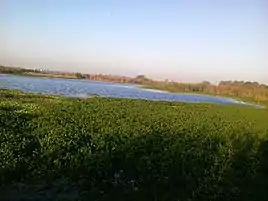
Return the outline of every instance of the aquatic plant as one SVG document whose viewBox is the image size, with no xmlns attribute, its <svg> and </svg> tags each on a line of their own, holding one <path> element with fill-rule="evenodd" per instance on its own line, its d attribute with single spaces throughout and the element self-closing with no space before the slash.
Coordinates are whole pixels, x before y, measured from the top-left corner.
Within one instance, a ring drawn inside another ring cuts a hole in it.
<svg viewBox="0 0 268 201">
<path fill-rule="evenodd" d="M 19 192 L 25 192 L 25 198 L 40 196 L 44 198 L 45 193 L 50 192 L 53 199 L 59 199 L 59 195 L 64 193 L 77 192 L 76 197 L 69 196 L 68 199 L 87 200 L 215 200 L 267 200 L 267 161 L 268 113 L 267 109 L 260 109 L 238 106 L 224 106 L 205 104 L 193 104 L 110 98 L 101 98 L 79 99 L 26 93 L 0 89 L 0 189 L 15 189 L 23 184 L 23 189 Z"/>
</svg>

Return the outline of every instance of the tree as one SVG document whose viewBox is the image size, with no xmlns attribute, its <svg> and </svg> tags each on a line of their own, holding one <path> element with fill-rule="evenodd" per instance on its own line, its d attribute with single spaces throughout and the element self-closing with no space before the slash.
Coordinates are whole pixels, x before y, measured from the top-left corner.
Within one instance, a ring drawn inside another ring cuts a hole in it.
<svg viewBox="0 0 268 201">
<path fill-rule="evenodd" d="M 137 79 L 144 80 L 148 80 L 148 77 L 147 79 L 145 75 L 139 75 L 135 78 Z"/>
<path fill-rule="evenodd" d="M 212 84 L 208 81 L 203 81 L 202 84 L 205 85 L 210 85 Z"/>
<path fill-rule="evenodd" d="M 76 78 L 81 79 L 85 78 L 85 76 L 83 74 L 79 73 L 75 73 Z"/>
</svg>

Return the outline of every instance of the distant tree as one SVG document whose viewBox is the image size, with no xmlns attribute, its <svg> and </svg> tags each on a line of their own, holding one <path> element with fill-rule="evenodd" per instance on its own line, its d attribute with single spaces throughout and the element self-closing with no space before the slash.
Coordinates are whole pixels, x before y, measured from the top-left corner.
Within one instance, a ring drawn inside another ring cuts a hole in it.
<svg viewBox="0 0 268 201">
<path fill-rule="evenodd" d="M 145 80 L 149 79 L 148 78 L 147 79 L 145 75 L 139 75 L 135 77 L 137 78 L 136 79 Z"/>
<path fill-rule="evenodd" d="M 85 78 L 85 76 L 83 74 L 79 73 L 75 73 L 76 78 L 81 79 Z"/>
<path fill-rule="evenodd" d="M 85 74 L 84 76 L 83 74 L 84 78 L 89 79 L 90 77 L 90 75 L 89 74 Z"/>
<path fill-rule="evenodd" d="M 136 76 L 133 80 L 134 83 L 141 84 L 148 84 L 152 82 L 153 81 L 149 79 L 144 75 L 140 75 Z"/>
<path fill-rule="evenodd" d="M 210 85 L 212 84 L 208 81 L 203 81 L 202 84 L 205 85 Z"/>
<path fill-rule="evenodd" d="M 232 84 L 232 81 L 221 81 L 220 80 L 219 85 L 227 85 Z"/>
</svg>

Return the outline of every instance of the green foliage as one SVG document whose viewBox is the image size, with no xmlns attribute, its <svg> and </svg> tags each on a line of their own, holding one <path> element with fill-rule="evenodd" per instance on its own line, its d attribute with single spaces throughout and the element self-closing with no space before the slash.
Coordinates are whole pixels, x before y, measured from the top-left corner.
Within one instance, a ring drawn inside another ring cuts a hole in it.
<svg viewBox="0 0 268 201">
<path fill-rule="evenodd" d="M 76 198 L 68 197 L 69 199 L 100 200 L 211 200 L 267 200 L 267 165 L 268 109 L 258 109 L 242 106 L 224 106 L 205 104 L 195 104 L 160 102 L 137 100 L 101 98 L 96 97 L 85 99 L 61 98 L 54 96 L 38 95 L 0 89 L 0 181 L 3 187 L 10 188 L 15 186 L 10 182 L 22 182 L 27 186 L 24 190 L 30 195 L 38 194 L 37 190 L 30 190 L 32 185 L 39 186 L 44 183 L 49 186 L 47 190 L 57 188 L 52 197 L 56 200 L 56 196 L 65 188 L 75 189 L 80 193 Z"/>
<path fill-rule="evenodd" d="M 32 72 L 35 72 L 35 70 L 30 69 L 26 69 L 15 67 L 9 67 L 1 66 L 0 64 L 0 73 L 9 74 L 20 74 Z"/>
<path fill-rule="evenodd" d="M 75 73 L 75 77 L 79 79 L 84 79 L 86 77 L 81 73 L 77 73 L 79 72 Z"/>
<path fill-rule="evenodd" d="M 192 84 L 187 83 L 167 82 L 153 82 L 145 84 L 144 88 L 156 89 L 161 90 L 173 92 L 199 93 L 216 95 L 229 96 L 237 98 L 241 98 L 252 99 L 256 101 L 268 101 L 268 86 L 255 82 L 233 81 L 222 81 L 217 85 L 213 85 L 206 81 L 205 82 Z"/>
</svg>

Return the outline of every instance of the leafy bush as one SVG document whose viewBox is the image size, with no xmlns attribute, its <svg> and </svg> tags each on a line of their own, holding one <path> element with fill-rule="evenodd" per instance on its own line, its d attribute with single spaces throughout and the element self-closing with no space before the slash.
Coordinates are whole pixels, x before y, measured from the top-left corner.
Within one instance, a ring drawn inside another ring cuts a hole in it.
<svg viewBox="0 0 268 201">
<path fill-rule="evenodd" d="M 206 104 L 192 104 L 120 99 L 95 98 L 85 99 L 59 98 L 60 97 L 29 94 L 16 91 L 0 90 L 0 170 L 1 188 L 16 188 L 16 184 L 20 182 L 24 183 L 28 198 L 40 192 L 29 187 L 49 185 L 45 191 L 56 189 L 52 197 L 56 200 L 58 193 L 67 187 L 67 193 L 74 189 L 78 192 L 77 197 L 68 199 L 103 200 L 221 200 L 267 200 L 266 190 L 267 184 L 267 142 L 268 130 L 267 125 L 268 113 L 266 109 L 258 109 L 240 106 L 218 106 Z"/>
</svg>

